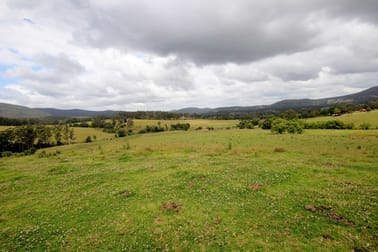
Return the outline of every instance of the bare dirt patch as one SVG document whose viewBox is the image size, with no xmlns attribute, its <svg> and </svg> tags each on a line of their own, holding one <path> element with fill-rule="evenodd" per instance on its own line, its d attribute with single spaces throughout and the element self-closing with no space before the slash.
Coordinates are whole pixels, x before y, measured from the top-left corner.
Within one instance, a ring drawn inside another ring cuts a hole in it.
<svg viewBox="0 0 378 252">
<path fill-rule="evenodd" d="M 336 212 L 330 212 L 325 215 L 331 220 L 335 222 L 341 223 L 346 225 L 348 226 L 352 226 L 355 224 L 352 221 L 347 219 L 343 217 L 339 214 Z"/>
<path fill-rule="evenodd" d="M 333 209 L 332 208 L 331 206 L 326 206 L 322 205 L 318 206 L 312 205 L 305 205 L 304 209 L 305 208 L 308 211 L 320 214 L 327 217 L 330 220 L 339 223 L 349 226 L 353 226 L 354 224 L 354 222 L 343 217 L 338 213 L 334 211 L 330 211 Z"/>
<path fill-rule="evenodd" d="M 178 212 L 182 210 L 182 204 L 171 201 L 169 202 L 163 202 L 160 208 L 162 212 L 163 211 L 171 211 Z"/>
<path fill-rule="evenodd" d="M 248 189 L 254 191 L 259 191 L 261 189 L 262 185 L 257 183 L 253 184 L 252 184 L 248 186 Z"/>
</svg>

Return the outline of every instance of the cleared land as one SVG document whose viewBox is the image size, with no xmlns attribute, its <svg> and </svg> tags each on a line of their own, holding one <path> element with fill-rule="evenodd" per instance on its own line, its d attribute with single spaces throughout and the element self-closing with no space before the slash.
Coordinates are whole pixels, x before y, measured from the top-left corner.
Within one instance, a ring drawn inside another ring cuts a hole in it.
<svg viewBox="0 0 378 252">
<path fill-rule="evenodd" d="M 111 250 L 144 251 L 148 250 L 197 251 L 205 250 L 324 251 L 377 250 L 378 212 L 377 200 L 378 194 L 378 130 L 365 131 L 351 130 L 336 131 L 326 130 L 306 130 L 303 135 L 275 135 L 266 130 L 232 130 L 172 132 L 139 135 L 123 138 L 56 147 L 39 151 L 34 156 L 1 158 L 0 163 L 0 251 L 29 250 Z"/>
<path fill-rule="evenodd" d="M 345 123 L 354 123 L 355 127 L 359 127 L 361 124 L 365 123 L 369 123 L 371 126 L 371 128 L 376 129 L 378 126 L 378 110 L 372 110 L 374 111 L 366 112 L 356 112 L 335 117 L 331 116 L 323 117 L 317 117 L 303 120 L 309 122 L 318 122 L 322 121 L 339 120 Z"/>
<path fill-rule="evenodd" d="M 197 119 L 193 120 L 189 119 L 190 120 L 134 120 L 134 125 L 133 130 L 138 131 L 143 128 L 147 125 L 156 125 L 160 122 L 161 126 L 165 126 L 165 125 L 169 126 L 177 123 L 188 123 L 191 125 L 190 130 L 194 130 L 199 128 L 200 127 L 204 128 L 205 130 L 208 126 L 209 127 L 216 129 L 222 129 L 236 127 L 236 126 L 239 122 L 239 120 L 215 120 Z"/>
</svg>

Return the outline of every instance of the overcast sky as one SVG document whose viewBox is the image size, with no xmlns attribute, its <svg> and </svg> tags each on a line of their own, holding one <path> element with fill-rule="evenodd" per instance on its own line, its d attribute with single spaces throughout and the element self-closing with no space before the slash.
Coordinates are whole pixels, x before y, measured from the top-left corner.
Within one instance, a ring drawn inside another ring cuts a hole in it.
<svg viewBox="0 0 378 252">
<path fill-rule="evenodd" d="M 205 107 L 270 104 L 283 99 L 302 98 L 319 98 L 354 93 L 378 84 L 378 0 L 372 0 L 221 0 L 5 0 L 0 2 L 0 102 L 16 104 L 32 107 L 78 108 L 94 110 L 112 109 L 117 110 L 168 110 L 192 106 Z"/>
</svg>

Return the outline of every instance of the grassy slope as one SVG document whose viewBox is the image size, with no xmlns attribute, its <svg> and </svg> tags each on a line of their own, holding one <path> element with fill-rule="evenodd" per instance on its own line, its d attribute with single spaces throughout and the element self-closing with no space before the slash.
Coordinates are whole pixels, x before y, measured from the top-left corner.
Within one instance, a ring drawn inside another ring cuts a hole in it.
<svg viewBox="0 0 378 252">
<path fill-rule="evenodd" d="M 316 250 L 349 251 L 353 248 L 377 249 L 377 231 L 378 131 L 307 131 L 302 135 L 274 135 L 267 131 L 257 130 L 224 130 L 220 131 L 167 132 L 156 134 L 150 134 L 47 149 L 48 154 L 59 150 L 60 154 L 48 157 L 29 156 L 0 159 L 0 250 L 118 250 L 125 249 L 129 251 L 148 250 L 222 250 L 307 251 Z M 356 224 L 350 226 L 330 220 L 326 215 L 326 211 L 335 212 Z M 330 206 L 332 210 L 311 212 L 304 209 L 307 204 L 318 206 Z M 171 209 L 165 202 L 175 202 L 179 207 Z"/>
<path fill-rule="evenodd" d="M 366 112 L 356 112 L 349 114 L 345 114 L 338 117 L 326 116 L 328 117 L 318 117 L 307 119 L 304 121 L 313 122 L 323 121 L 336 120 L 340 120 L 346 123 L 354 123 L 355 127 L 359 127 L 362 123 L 370 123 L 371 127 L 375 129 L 378 125 L 378 110 L 372 110 L 374 111 Z"/>
<path fill-rule="evenodd" d="M 134 131 L 138 131 L 143 128 L 147 125 L 157 125 L 159 121 L 160 122 L 162 126 L 167 125 L 169 129 L 169 127 L 173 124 L 180 123 L 188 123 L 191 125 L 190 130 L 194 130 L 199 127 L 203 127 L 201 128 L 205 129 L 208 127 L 213 127 L 214 129 L 218 129 L 230 127 L 235 127 L 239 122 L 239 120 L 212 120 L 200 119 L 196 119 L 194 120 L 134 120 Z"/>
</svg>

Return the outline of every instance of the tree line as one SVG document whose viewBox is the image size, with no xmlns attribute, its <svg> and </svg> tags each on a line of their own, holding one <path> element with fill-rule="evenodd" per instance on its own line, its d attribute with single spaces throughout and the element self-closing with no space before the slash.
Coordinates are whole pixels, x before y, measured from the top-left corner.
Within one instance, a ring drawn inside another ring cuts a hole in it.
<svg viewBox="0 0 378 252">
<path fill-rule="evenodd" d="M 37 149 L 60 145 L 66 144 L 70 144 L 75 140 L 74 134 L 74 130 L 67 124 L 60 124 L 52 126 L 40 125 L 32 125 L 28 125 L 18 126 L 10 128 L 0 132 L 0 156 L 9 155 L 9 153 L 16 153 L 33 154 Z"/>
</svg>

